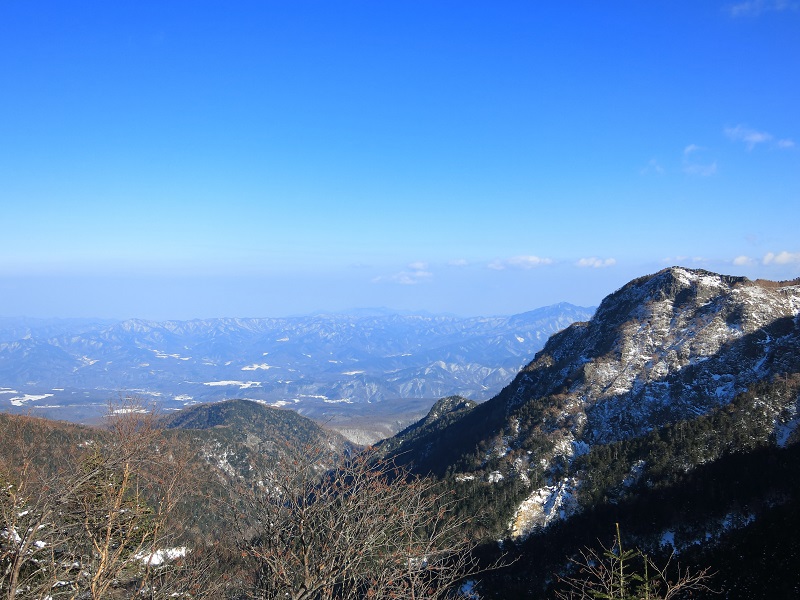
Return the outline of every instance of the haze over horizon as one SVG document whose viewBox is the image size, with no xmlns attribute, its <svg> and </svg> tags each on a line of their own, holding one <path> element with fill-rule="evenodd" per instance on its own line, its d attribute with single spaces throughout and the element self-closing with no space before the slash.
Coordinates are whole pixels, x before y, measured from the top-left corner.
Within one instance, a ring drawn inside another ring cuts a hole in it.
<svg viewBox="0 0 800 600">
<path fill-rule="evenodd" d="M 677 265 L 776 281 L 800 277 L 800 35 L 800 3 L 781 0 L 653 3 L 403 2 L 314 1 L 119 3 L 1 0 L 0 22 L 0 316 L 184 319 L 212 317 L 271 317 L 374 306 L 468 316 L 514 314 L 563 301 L 590 307 L 634 277 Z"/>
</svg>

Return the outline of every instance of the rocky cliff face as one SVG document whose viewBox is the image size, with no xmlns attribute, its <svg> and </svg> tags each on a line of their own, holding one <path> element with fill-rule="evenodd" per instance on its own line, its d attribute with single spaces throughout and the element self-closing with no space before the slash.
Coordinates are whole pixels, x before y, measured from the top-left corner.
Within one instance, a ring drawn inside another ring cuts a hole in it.
<svg viewBox="0 0 800 600">
<path fill-rule="evenodd" d="M 521 405 L 538 397 L 553 396 L 559 411 L 541 427 L 547 432 L 559 431 L 585 443 L 603 443 L 635 436 L 661 425 L 705 413 L 729 401 L 755 381 L 797 369 L 800 352 L 798 341 L 798 314 L 800 310 L 800 281 L 784 283 L 760 282 L 675 267 L 635 280 L 604 299 L 592 321 L 575 324 L 552 338 L 512 384 L 514 391 L 506 404 L 509 416 Z"/>
<path fill-rule="evenodd" d="M 585 504 L 589 476 L 577 459 L 601 448 L 639 439 L 677 423 L 707 418 L 721 410 L 752 411 L 739 420 L 745 422 L 757 413 L 759 439 L 784 444 L 797 437 L 797 388 L 785 385 L 777 392 L 727 408 L 753 386 L 765 384 L 800 373 L 800 280 L 780 282 L 757 281 L 676 267 L 634 280 L 605 299 L 589 322 L 576 323 L 552 337 L 535 357 L 499 395 L 473 409 L 432 435 L 401 447 L 421 470 L 455 473 L 455 481 L 483 481 L 485 485 L 506 486 L 515 496 L 505 535 L 522 538 L 535 529 L 573 514 Z M 631 450 L 618 481 L 611 483 L 623 489 L 650 475 L 648 462 Z M 718 458 L 722 449 L 703 458 L 685 457 L 679 469 L 688 470 L 700 461 Z M 748 442 L 741 440 L 729 443 L 731 452 Z M 603 490 L 599 496 L 612 496 L 612 489 Z"/>
</svg>

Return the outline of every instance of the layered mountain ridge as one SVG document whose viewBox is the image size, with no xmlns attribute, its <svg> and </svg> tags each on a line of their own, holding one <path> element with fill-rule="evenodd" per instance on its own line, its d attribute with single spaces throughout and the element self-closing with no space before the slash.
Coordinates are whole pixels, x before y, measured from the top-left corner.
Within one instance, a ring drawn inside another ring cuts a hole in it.
<svg viewBox="0 0 800 600">
<path fill-rule="evenodd" d="M 72 418 L 57 408 L 71 407 L 79 420 L 86 411 L 104 412 L 108 399 L 118 393 L 139 395 L 171 410 L 194 404 L 243 397 L 283 406 L 288 404 L 302 413 L 319 417 L 344 406 L 415 398 L 430 400 L 425 409 L 438 398 L 458 393 L 480 401 L 492 396 L 508 382 L 552 334 L 576 320 L 588 318 L 593 311 L 564 303 L 509 317 L 460 317 L 374 313 L 326 314 L 276 319 L 220 319 L 154 322 L 137 319 L 111 323 L 105 321 L 0 319 L 0 409 L 15 411 L 34 411 L 46 417 Z"/>
</svg>

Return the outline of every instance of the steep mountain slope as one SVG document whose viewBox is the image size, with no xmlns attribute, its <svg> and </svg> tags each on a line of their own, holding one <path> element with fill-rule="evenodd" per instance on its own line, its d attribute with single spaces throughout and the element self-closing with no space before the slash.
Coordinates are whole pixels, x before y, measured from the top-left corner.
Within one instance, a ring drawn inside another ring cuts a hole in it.
<svg viewBox="0 0 800 600">
<path fill-rule="evenodd" d="M 786 445 L 797 437 L 797 390 L 793 384 L 777 385 L 784 379 L 800 372 L 800 281 L 780 283 L 749 280 L 675 267 L 633 281 L 605 299 L 590 322 L 577 323 L 554 335 L 536 356 L 501 393 L 440 430 L 399 445 L 397 460 L 413 462 L 418 470 L 452 475 L 455 481 L 468 482 L 472 496 L 484 494 L 487 486 L 503 491 L 504 502 L 499 506 L 495 534 L 523 538 L 534 530 L 581 510 L 585 499 L 612 496 L 612 489 L 637 480 L 653 466 L 633 451 L 616 481 L 605 480 L 603 489 L 589 488 L 587 471 L 581 471 L 581 457 L 599 449 L 646 436 L 678 423 L 692 423 L 705 414 L 710 417 L 728 408 L 744 416 L 740 422 L 758 421 L 762 438 Z M 764 383 L 764 398 L 741 396 L 760 382 Z M 682 468 L 719 456 L 687 458 Z M 720 453 L 743 447 L 741 440 Z"/>
<path fill-rule="evenodd" d="M 477 403 L 460 396 L 448 396 L 437 401 L 424 418 L 417 422 L 407 427 L 395 435 L 378 443 L 377 447 L 384 453 L 388 454 L 404 445 L 413 445 L 415 440 L 426 438 L 445 428 L 448 424 L 452 423 L 477 406 Z"/>
</svg>

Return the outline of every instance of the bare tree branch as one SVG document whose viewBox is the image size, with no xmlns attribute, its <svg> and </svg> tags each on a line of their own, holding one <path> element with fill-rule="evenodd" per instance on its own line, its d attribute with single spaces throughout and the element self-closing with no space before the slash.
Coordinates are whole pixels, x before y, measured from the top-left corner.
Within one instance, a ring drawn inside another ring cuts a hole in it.
<svg viewBox="0 0 800 600">
<path fill-rule="evenodd" d="M 296 600 L 383 598 L 442 598 L 456 595 L 455 584 L 480 569 L 472 553 L 474 543 L 461 535 L 466 520 L 454 517 L 455 498 L 438 490 L 435 481 L 410 476 L 408 472 L 369 453 L 337 462 L 333 454 L 320 446 L 312 446 L 278 461 L 256 486 L 241 491 L 245 505 L 239 520 L 242 550 L 255 562 L 259 574 L 252 596 L 264 599 L 290 598 Z"/>
</svg>

